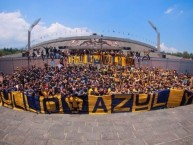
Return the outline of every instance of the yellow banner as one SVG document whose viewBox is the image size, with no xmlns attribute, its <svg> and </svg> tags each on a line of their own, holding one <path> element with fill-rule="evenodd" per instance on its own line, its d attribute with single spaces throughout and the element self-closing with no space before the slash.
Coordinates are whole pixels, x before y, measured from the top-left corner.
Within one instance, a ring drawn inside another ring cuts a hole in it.
<svg viewBox="0 0 193 145">
<path fill-rule="evenodd" d="M 87 60 L 88 59 L 86 54 L 85 56 L 84 54 L 83 59 L 83 63 L 88 63 Z"/>
<path fill-rule="evenodd" d="M 74 56 L 74 62 L 75 64 L 79 64 L 80 62 L 80 56 Z"/>
<path fill-rule="evenodd" d="M 72 57 L 70 56 L 68 56 L 68 63 L 72 63 Z"/>
<path fill-rule="evenodd" d="M 118 55 L 117 57 L 116 55 L 114 58 L 114 64 L 117 65 L 118 65 L 119 59 Z"/>
<path fill-rule="evenodd" d="M 11 93 L 13 102 L 13 109 L 16 110 L 25 110 L 25 103 L 23 93 L 18 91 L 13 92 Z"/>
<path fill-rule="evenodd" d="M 168 97 L 167 107 L 171 108 L 180 106 L 182 99 L 183 98 L 184 90 L 182 90 L 170 89 L 169 98 Z"/>
<path fill-rule="evenodd" d="M 134 99 L 133 101 L 132 112 L 141 111 L 147 111 L 151 110 L 151 105 L 153 96 L 151 95 L 153 94 L 134 94 L 133 99 Z"/>
<path fill-rule="evenodd" d="M 3 106 L 15 109 L 16 110 L 26 110 L 34 112 L 47 113 L 79 113 L 100 114 L 104 114 L 122 112 L 130 112 L 155 110 L 158 109 L 175 107 L 192 104 L 193 102 L 193 93 L 187 90 L 165 89 L 167 90 L 163 90 L 150 94 L 118 94 L 99 96 L 90 95 L 80 96 L 61 96 L 61 94 L 46 97 L 44 96 L 37 96 L 34 94 L 27 94 L 27 96 L 22 92 L 17 91 L 9 93 L 4 90 L 0 95 L 0 106 Z"/>
<path fill-rule="evenodd" d="M 2 106 L 2 104 L 1 93 L 0 94 L 0 106 Z"/>
<path fill-rule="evenodd" d="M 112 64 L 112 56 L 110 55 L 103 55 L 103 64 L 110 65 Z"/>
<path fill-rule="evenodd" d="M 3 106 L 10 108 L 12 108 L 12 101 L 11 94 L 9 93 L 5 93 L 1 92 L 1 96 L 3 104 Z"/>
<path fill-rule="evenodd" d="M 57 95 L 53 96 L 47 96 L 49 97 L 40 96 L 40 103 L 41 113 L 63 113 L 63 111 L 61 99 L 61 95 Z"/>
<path fill-rule="evenodd" d="M 124 57 L 122 57 L 122 62 L 121 66 L 126 66 L 126 58 Z"/>
<path fill-rule="evenodd" d="M 71 111 L 73 112 L 71 113 L 77 113 L 82 110 L 83 106 L 83 100 L 80 98 L 76 96 L 69 96 L 65 98 L 65 100 L 70 110 Z"/>
<path fill-rule="evenodd" d="M 105 54 L 101 55 L 97 54 L 89 55 L 83 54 L 85 55 L 77 56 L 68 56 L 68 63 L 72 64 L 89 63 L 100 63 L 102 60 L 102 63 L 108 65 L 112 65 L 114 61 L 114 65 L 129 66 L 133 65 L 134 64 L 134 60 L 131 58 L 127 58 L 124 56 L 117 56 L 113 57 L 110 55 L 103 55 Z"/>
<path fill-rule="evenodd" d="M 35 99 L 34 96 L 28 96 L 24 95 L 24 99 L 26 104 L 26 110 L 33 112 L 37 113 L 35 112 L 37 112 L 35 100 L 34 102 Z"/>
<path fill-rule="evenodd" d="M 113 113 L 122 112 L 130 112 L 132 111 L 133 95 L 131 94 L 116 94 L 112 96 L 112 111 Z"/>
<path fill-rule="evenodd" d="M 90 95 L 89 97 L 88 95 L 89 109 L 89 114 L 104 114 L 111 113 L 111 104 L 112 102 L 111 95 L 100 96 L 96 96 Z"/>
</svg>

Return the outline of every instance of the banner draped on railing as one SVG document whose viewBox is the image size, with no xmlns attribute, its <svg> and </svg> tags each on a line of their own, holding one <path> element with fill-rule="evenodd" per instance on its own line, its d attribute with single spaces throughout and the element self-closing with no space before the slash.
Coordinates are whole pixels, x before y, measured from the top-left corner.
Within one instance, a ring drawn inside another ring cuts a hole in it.
<svg viewBox="0 0 193 145">
<path fill-rule="evenodd" d="M 8 91 L 4 90 L 5 91 L 1 92 L 2 105 L 6 107 L 10 108 L 14 107 L 12 105 L 12 100 L 11 95 Z"/>
<path fill-rule="evenodd" d="M 100 96 L 96 96 L 90 95 L 88 97 L 89 114 L 104 114 L 111 113 L 111 101 L 112 103 L 111 95 Z"/>
<path fill-rule="evenodd" d="M 40 105 L 40 98 L 39 100 L 40 96 L 25 95 L 24 97 L 25 97 L 26 106 L 26 110 L 34 112 L 40 112 L 41 111 L 40 108 L 41 110 Z"/>
<path fill-rule="evenodd" d="M 97 54 L 91 55 L 90 54 L 88 55 L 84 54 L 86 55 L 76 56 L 78 55 L 72 56 L 68 56 L 68 63 L 71 64 L 88 64 L 86 63 L 93 64 L 99 64 L 101 63 L 107 65 L 112 65 L 129 66 L 134 65 L 134 59 L 129 57 L 121 56 L 117 56 L 105 55 L 101 55 Z"/>
<path fill-rule="evenodd" d="M 25 110 L 26 108 L 26 104 L 28 103 L 25 102 L 25 98 L 23 93 L 18 91 L 14 91 L 16 92 L 11 92 L 12 99 L 13 103 L 13 109 L 16 110 Z"/>
<path fill-rule="evenodd" d="M 62 106 L 64 113 L 69 113 L 67 114 L 75 113 L 79 113 L 83 114 L 88 113 L 88 96 L 86 95 L 77 96 L 73 96 L 63 95 L 62 98 Z"/>
<path fill-rule="evenodd" d="M 1 92 L 0 99 L 0 106 L 4 106 L 9 108 L 13 108 L 15 110 L 25 110 L 40 113 L 65 113 L 69 114 L 73 113 L 78 114 L 105 114 L 112 113 L 127 112 L 146 111 L 167 108 L 171 108 L 186 105 L 193 104 L 193 93 L 187 90 L 167 89 L 169 90 L 162 90 L 154 93 L 146 94 L 118 94 L 99 96 L 88 95 L 76 96 L 62 95 L 60 94 L 52 96 L 37 96 L 33 94 L 27 94 L 27 95 L 23 93 L 18 91 L 12 92 L 5 91 Z"/>
</svg>

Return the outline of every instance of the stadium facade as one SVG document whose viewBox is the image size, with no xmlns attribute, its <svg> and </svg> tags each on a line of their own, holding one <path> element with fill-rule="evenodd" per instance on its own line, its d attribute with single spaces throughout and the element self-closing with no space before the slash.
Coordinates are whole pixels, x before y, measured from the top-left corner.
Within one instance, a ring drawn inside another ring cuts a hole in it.
<svg viewBox="0 0 193 145">
<path fill-rule="evenodd" d="M 153 51 L 157 51 L 156 47 L 153 46 L 145 43 L 134 40 L 122 38 L 112 37 L 93 34 L 94 35 L 86 36 L 80 36 L 64 38 L 59 38 L 47 41 L 42 42 L 38 44 L 32 46 L 31 50 L 36 49 L 42 49 L 45 47 L 55 47 L 59 49 L 102 49 L 109 50 L 107 49 L 116 50 L 127 50 L 137 52 L 147 51 L 148 50 Z"/>
</svg>

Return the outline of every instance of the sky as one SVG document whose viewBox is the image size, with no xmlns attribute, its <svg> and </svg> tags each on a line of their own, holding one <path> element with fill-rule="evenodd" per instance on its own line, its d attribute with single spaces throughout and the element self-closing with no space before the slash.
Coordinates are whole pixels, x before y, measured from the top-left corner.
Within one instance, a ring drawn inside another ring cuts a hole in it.
<svg viewBox="0 0 193 145">
<path fill-rule="evenodd" d="M 141 41 L 151 45 L 156 46 L 156 33 L 149 24 L 148 19 L 156 26 L 161 36 L 161 50 L 168 52 L 182 52 L 184 51 L 193 52 L 193 0 L 40 0 L 0 0 L 0 48 L 7 47 L 25 47 L 27 43 L 27 31 L 32 23 L 39 18 L 41 18 L 40 22 L 34 27 L 31 33 L 31 41 L 32 45 L 41 42 L 62 37 L 80 36 L 89 35 L 96 33 L 100 35 L 118 37 Z"/>
</svg>

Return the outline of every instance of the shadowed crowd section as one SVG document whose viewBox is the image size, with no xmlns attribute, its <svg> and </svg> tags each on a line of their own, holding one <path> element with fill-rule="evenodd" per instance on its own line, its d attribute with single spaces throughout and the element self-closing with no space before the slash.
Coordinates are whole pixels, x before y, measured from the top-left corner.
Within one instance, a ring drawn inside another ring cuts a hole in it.
<svg viewBox="0 0 193 145">
<path fill-rule="evenodd" d="M 16 110 L 24 110 L 39 113 L 53 113 L 76 114 L 107 114 L 111 113 L 130 112 L 145 111 L 161 109 L 166 108 L 171 108 L 181 106 L 188 105 L 193 103 L 193 93 L 187 90 L 167 89 L 148 94 L 118 94 L 99 96 L 90 95 L 74 96 L 62 95 L 60 94 L 52 96 L 44 97 L 46 96 L 36 96 L 26 95 L 19 91 L 9 92 L 9 93 L 5 91 L 1 92 L 0 101 L 0 106 L 4 106 Z"/>
</svg>

